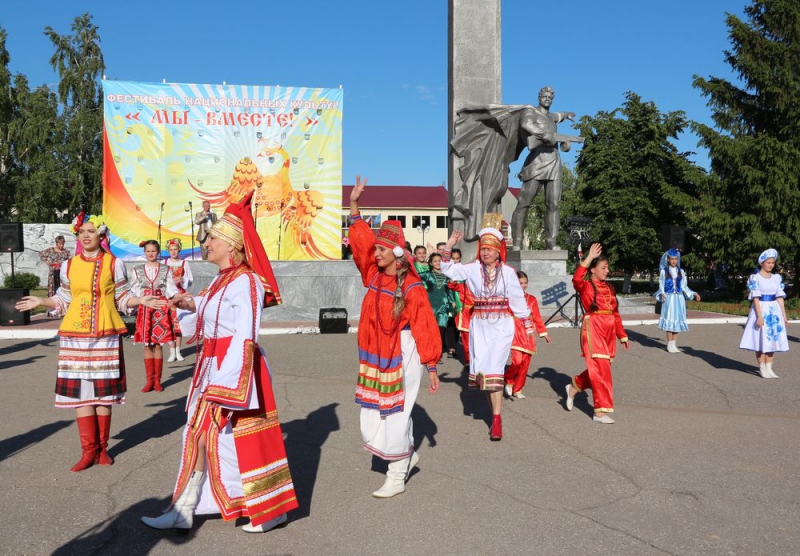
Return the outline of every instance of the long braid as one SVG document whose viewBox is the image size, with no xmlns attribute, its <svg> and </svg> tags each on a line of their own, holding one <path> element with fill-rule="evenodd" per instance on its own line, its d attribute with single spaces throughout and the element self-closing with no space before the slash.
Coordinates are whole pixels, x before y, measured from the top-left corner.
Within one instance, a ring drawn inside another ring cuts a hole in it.
<svg viewBox="0 0 800 556">
<path fill-rule="evenodd" d="M 587 272 L 585 279 L 589 281 L 593 289 L 593 298 L 590 307 L 590 311 L 598 311 L 597 298 L 597 288 L 590 272 Z M 595 268 L 597 264 L 603 261 L 609 261 L 608 256 L 604 255 L 601 255 L 591 261 L 588 270 Z M 604 281 L 609 289 L 615 300 L 615 304 L 618 306 L 618 301 L 616 297 L 616 293 L 613 285 L 606 281 Z"/>
<path fill-rule="evenodd" d="M 403 292 L 403 287 L 405 279 L 409 269 L 408 261 L 404 258 L 397 260 L 401 261 L 398 267 L 396 275 L 396 280 L 397 286 L 394 294 L 393 315 L 394 320 L 399 320 L 400 316 L 405 308 L 406 301 Z"/>
</svg>

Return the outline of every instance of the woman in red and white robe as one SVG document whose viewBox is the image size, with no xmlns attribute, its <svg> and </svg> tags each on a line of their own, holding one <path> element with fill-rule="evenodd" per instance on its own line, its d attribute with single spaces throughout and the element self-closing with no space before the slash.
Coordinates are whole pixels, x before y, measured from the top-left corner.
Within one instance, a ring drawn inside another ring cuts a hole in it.
<svg viewBox="0 0 800 556">
<path fill-rule="evenodd" d="M 159 517 L 143 517 L 142 521 L 152 528 L 188 530 L 192 527 L 194 514 L 221 514 L 225 521 L 247 516 L 250 522 L 241 529 L 250 533 L 266 532 L 287 522 L 287 512 L 298 507 L 273 393 L 271 373 L 263 350 L 258 344 L 262 308 L 280 303 L 280 295 L 266 254 L 256 231 L 251 212 L 252 192 L 239 203 L 231 205 L 209 231 L 205 243 L 209 261 L 218 265 L 220 273 L 199 296 L 180 295 L 175 298 L 184 332 L 203 339 L 197 358 L 186 407 L 187 422 L 183 435 L 181 462 L 171 508 Z"/>
</svg>

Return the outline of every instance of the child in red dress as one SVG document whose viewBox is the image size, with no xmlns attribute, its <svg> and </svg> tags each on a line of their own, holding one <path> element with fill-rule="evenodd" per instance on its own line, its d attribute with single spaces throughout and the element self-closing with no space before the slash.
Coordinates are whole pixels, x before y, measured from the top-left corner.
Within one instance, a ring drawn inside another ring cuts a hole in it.
<svg viewBox="0 0 800 556">
<path fill-rule="evenodd" d="M 515 331 L 511 349 L 511 357 L 512 363 L 505 371 L 505 396 L 521 399 L 525 398 L 522 390 L 525 384 L 532 356 L 536 351 L 536 343 L 533 336 L 527 334 L 523 321 L 515 317 Z M 527 293 L 528 277 L 526 273 L 518 270 L 517 275 L 524 293 L 526 302 L 531 311 L 531 315 L 536 331 L 540 338 L 544 338 L 547 343 L 551 341 L 540 313 L 536 297 Z"/>
<path fill-rule="evenodd" d="M 141 392 L 162 391 L 161 379 L 163 366 L 163 354 L 162 345 L 174 340 L 172 320 L 169 309 L 165 307 L 155 309 L 140 305 L 137 315 L 134 343 L 144 343 L 144 360 L 146 375 L 146 383 Z M 135 268 L 131 280 L 131 290 L 136 296 L 149 295 L 165 301 L 178 293 L 169 267 L 158 262 L 160 247 L 158 242 L 153 239 L 141 243 L 147 262 Z"/>
</svg>

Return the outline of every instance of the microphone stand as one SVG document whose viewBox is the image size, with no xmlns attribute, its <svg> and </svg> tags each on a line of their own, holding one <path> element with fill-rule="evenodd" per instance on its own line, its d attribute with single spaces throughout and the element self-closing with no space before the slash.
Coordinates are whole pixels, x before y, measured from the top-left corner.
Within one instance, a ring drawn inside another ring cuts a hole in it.
<svg viewBox="0 0 800 556">
<path fill-rule="evenodd" d="M 281 256 L 282 229 L 282 222 L 284 207 L 284 203 L 283 198 L 281 200 L 279 220 L 279 225 L 278 248 L 278 255 L 277 260 L 280 260 Z"/>
<path fill-rule="evenodd" d="M 188 201 L 189 209 L 188 211 L 190 216 L 191 228 L 191 259 L 194 260 L 194 248 L 195 250 L 194 244 L 195 240 L 194 227 L 194 218 L 193 214 L 192 201 Z"/>
<path fill-rule="evenodd" d="M 163 202 L 161 203 L 159 220 L 158 222 L 157 239 L 159 246 L 159 248 L 161 248 L 162 242 L 161 232 L 162 224 L 162 220 L 164 207 L 164 203 Z M 160 252 L 159 255 L 160 257 Z"/>
</svg>

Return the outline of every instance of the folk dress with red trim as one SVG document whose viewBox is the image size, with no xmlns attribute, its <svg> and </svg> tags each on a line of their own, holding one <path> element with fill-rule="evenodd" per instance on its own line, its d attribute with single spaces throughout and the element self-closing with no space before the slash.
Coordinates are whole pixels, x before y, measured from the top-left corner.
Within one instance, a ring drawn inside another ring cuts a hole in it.
<svg viewBox="0 0 800 556">
<path fill-rule="evenodd" d="M 140 305 L 137 312 L 136 325 L 134 337 L 134 343 L 142 343 L 146 345 L 164 344 L 175 340 L 171 310 L 155 309 Z M 133 275 L 131 279 L 131 290 L 134 296 L 152 295 L 164 300 L 168 299 L 179 293 L 177 286 L 174 281 L 170 267 L 159 263 L 157 272 L 149 271 L 147 265 L 141 265 L 134 268 Z"/>
<path fill-rule="evenodd" d="M 573 276 L 573 285 L 586 311 L 582 321 L 580 340 L 581 351 L 586 363 L 586 370 L 573 378 L 572 384 L 577 391 L 592 389 L 594 401 L 594 411 L 607 413 L 614 412 L 613 387 L 613 379 L 611 371 L 611 363 L 616 355 L 616 339 L 624 342 L 628 341 L 618 309 L 616 296 L 612 288 L 605 282 L 590 282 L 587 267 L 579 265 Z M 597 308 L 592 310 L 593 301 Z"/>
<path fill-rule="evenodd" d="M 471 312 L 474 305 L 474 300 L 472 294 L 464 281 L 451 281 L 447 286 L 457 293 L 461 303 L 461 310 L 456 314 L 455 319 L 456 328 L 461 332 L 469 332 L 469 328 L 471 316 Z"/>
<path fill-rule="evenodd" d="M 524 293 L 514 270 L 505 264 L 500 264 L 497 269 L 496 285 L 488 289 L 484 283 L 483 263 L 479 260 L 468 264 L 454 263 L 450 261 L 450 252 L 445 251 L 443 255 L 442 272 L 454 281 L 464 281 L 473 297 L 469 335 L 470 349 L 469 388 L 491 391 L 503 390 L 505 380 L 505 367 L 509 356 L 514 335 L 514 326 L 513 317 L 519 318 L 527 329 L 533 329 L 529 308 L 525 301 Z"/>
<path fill-rule="evenodd" d="M 595 298 L 595 289 L 590 281 L 585 278 L 589 270 L 580 264 L 575 272 L 572 280 L 573 286 L 578 293 L 586 313 L 583 319 L 581 334 L 581 349 L 583 353 L 593 358 L 605 358 L 613 361 L 616 355 L 616 338 L 623 342 L 628 340 L 618 309 L 618 305 L 615 293 L 606 282 L 594 282 L 597 293 Z M 596 310 L 590 309 L 594 300 L 597 306 Z"/>
<path fill-rule="evenodd" d="M 102 252 L 93 260 L 79 254 L 62 264 L 60 271 L 60 286 L 51 300 L 55 303 L 57 314 L 64 316 L 59 329 L 59 356 L 56 386 L 56 406 L 61 407 L 78 407 L 83 405 L 123 403 L 126 390 L 125 366 L 120 335 L 128 331 L 118 312 L 126 310 L 130 292 L 124 263 L 108 253 Z M 82 381 L 92 382 L 93 393 L 90 399 L 83 395 L 88 390 L 82 387 Z"/>
<path fill-rule="evenodd" d="M 374 257 L 375 235 L 359 215 L 351 218 L 349 236 L 353 259 L 361 274 L 363 283 L 368 289 L 362 305 L 358 331 L 358 342 L 360 366 L 355 401 L 364 408 L 376 410 L 383 416 L 403 411 L 405 400 L 403 385 L 402 360 L 400 332 L 409 327 L 417 348 L 421 363 L 429 369 L 434 369 L 441 354 L 441 341 L 438 326 L 422 282 L 411 271 L 405 276 L 403 288 L 406 304 L 399 321 L 395 322 L 392 313 L 397 279 L 379 270 Z"/>
<path fill-rule="evenodd" d="M 524 323 L 521 319 L 514 317 L 515 331 L 511 349 L 531 354 L 536 353 L 536 342 L 533 335 L 528 335 Z M 535 296 L 525 293 L 525 299 L 531 313 L 531 318 L 535 327 L 536 331 L 540 338 L 546 337 L 548 333 L 539 309 L 538 302 Z"/>
<path fill-rule="evenodd" d="M 187 425 L 185 429 L 181 464 L 174 494 L 175 501 L 186 486 L 196 462 L 200 437 L 208 433 L 206 448 L 208 480 L 202 491 L 196 513 L 220 513 L 225 520 L 248 516 L 253 525 L 259 525 L 298 507 L 275 402 L 270 371 L 262 349 L 256 344 L 264 300 L 264 289 L 258 277 L 245 264 L 221 271 L 203 295 L 194 298 L 197 311 L 192 317 L 181 311 L 182 325 L 187 334 L 197 327 L 204 338 L 197 360 L 187 403 Z"/>
<path fill-rule="evenodd" d="M 170 268 L 173 279 L 177 289 L 180 294 L 185 294 L 191 286 L 193 282 L 193 276 L 189 265 L 187 265 L 185 260 L 180 260 L 175 263 L 171 258 L 166 260 L 164 264 Z M 182 336 L 182 333 L 177 315 L 177 309 L 173 306 L 170 310 L 170 316 L 172 321 L 173 333 L 176 339 Z"/>
</svg>

